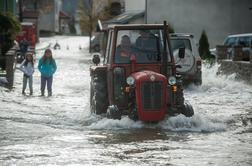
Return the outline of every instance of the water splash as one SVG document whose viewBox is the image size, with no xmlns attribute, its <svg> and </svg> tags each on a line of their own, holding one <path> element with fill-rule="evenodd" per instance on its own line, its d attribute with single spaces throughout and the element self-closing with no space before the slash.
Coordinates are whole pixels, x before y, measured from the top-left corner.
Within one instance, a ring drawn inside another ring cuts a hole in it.
<svg viewBox="0 0 252 166">
<path fill-rule="evenodd" d="M 130 129 L 140 129 L 144 128 L 169 130 L 170 131 L 179 131 L 200 132 L 208 132 L 225 131 L 226 127 L 225 123 L 217 119 L 209 119 L 206 117 L 196 115 L 190 118 L 186 117 L 183 115 L 178 115 L 178 116 L 166 118 L 166 119 L 156 124 L 150 123 L 144 123 L 140 121 L 134 121 L 128 118 L 129 117 L 124 117 L 120 120 L 115 120 L 104 118 L 100 119 L 97 121 L 92 123 L 88 128 L 92 129 L 101 130 L 109 130 Z"/>
<path fill-rule="evenodd" d="M 136 122 L 132 120 L 127 117 L 124 117 L 120 120 L 115 120 L 111 119 L 103 118 L 100 120 L 94 123 L 89 126 L 90 129 L 108 129 L 112 130 L 125 129 L 132 129 L 143 128 L 144 126 L 144 124 L 142 122 L 138 121 Z"/>
<path fill-rule="evenodd" d="M 252 87 L 244 82 L 245 81 L 237 80 L 236 79 L 236 73 L 229 75 L 218 74 L 218 70 L 220 66 L 220 64 L 216 64 L 212 66 L 211 66 L 204 64 L 202 67 L 202 78 L 203 82 L 201 86 L 190 85 L 188 88 L 188 90 L 193 90 L 206 92 L 207 91 L 219 91 L 217 90 L 232 92 L 248 91 L 252 92 Z"/>
<path fill-rule="evenodd" d="M 225 123 L 217 119 L 209 119 L 209 118 L 198 115 L 194 115 L 193 117 L 186 117 L 183 115 L 177 115 L 179 116 L 171 117 L 167 118 L 166 120 L 160 123 L 162 129 L 167 129 L 173 131 L 182 131 L 201 132 L 208 132 L 225 131 L 226 127 Z"/>
</svg>

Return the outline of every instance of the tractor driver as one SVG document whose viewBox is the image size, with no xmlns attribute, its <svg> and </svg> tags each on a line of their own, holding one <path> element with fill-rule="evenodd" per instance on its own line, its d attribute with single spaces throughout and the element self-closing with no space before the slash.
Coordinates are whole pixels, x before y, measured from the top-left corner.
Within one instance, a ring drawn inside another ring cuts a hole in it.
<svg viewBox="0 0 252 166">
<path fill-rule="evenodd" d="M 128 35 L 123 35 L 121 38 L 121 40 L 120 45 L 116 48 L 115 61 L 117 63 L 129 63 L 130 61 L 131 56 L 133 56 L 134 55 L 130 39 Z"/>
<path fill-rule="evenodd" d="M 141 58 L 137 61 L 146 62 L 155 62 L 160 59 L 160 46 L 158 37 L 157 37 L 152 33 L 148 30 L 142 30 L 139 32 L 140 36 L 136 39 L 135 46 L 138 52 L 140 52 L 137 54 L 142 56 L 140 56 Z"/>
<path fill-rule="evenodd" d="M 136 48 L 140 49 L 138 50 L 146 51 L 150 50 L 155 51 L 157 51 L 158 44 L 158 40 L 157 37 L 148 30 L 142 30 L 138 33 L 140 33 L 140 35 L 136 40 Z"/>
</svg>

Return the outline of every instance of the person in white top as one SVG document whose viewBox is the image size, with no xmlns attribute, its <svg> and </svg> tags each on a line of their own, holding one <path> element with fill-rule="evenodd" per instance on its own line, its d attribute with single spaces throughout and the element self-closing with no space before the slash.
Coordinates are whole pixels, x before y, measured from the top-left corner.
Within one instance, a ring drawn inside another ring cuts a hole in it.
<svg viewBox="0 0 252 166">
<path fill-rule="evenodd" d="M 21 64 L 19 69 L 24 73 L 23 78 L 23 83 L 22 94 L 25 95 L 26 85 L 27 87 L 27 82 L 29 82 L 29 85 L 30 95 L 34 94 L 33 93 L 33 81 L 34 65 L 33 55 L 30 51 L 29 53 L 26 53 L 26 56 L 24 60 Z"/>
</svg>

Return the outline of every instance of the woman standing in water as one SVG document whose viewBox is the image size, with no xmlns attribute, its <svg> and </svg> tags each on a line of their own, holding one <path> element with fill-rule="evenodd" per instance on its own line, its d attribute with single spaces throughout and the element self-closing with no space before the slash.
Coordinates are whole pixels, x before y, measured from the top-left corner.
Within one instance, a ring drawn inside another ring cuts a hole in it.
<svg viewBox="0 0 252 166">
<path fill-rule="evenodd" d="M 52 89 L 53 75 L 57 69 L 57 66 L 55 61 L 53 57 L 52 56 L 52 51 L 50 49 L 46 49 L 43 56 L 39 61 L 38 68 L 41 74 L 41 96 L 44 96 L 44 93 L 46 85 L 47 85 L 48 96 L 52 96 Z"/>
</svg>

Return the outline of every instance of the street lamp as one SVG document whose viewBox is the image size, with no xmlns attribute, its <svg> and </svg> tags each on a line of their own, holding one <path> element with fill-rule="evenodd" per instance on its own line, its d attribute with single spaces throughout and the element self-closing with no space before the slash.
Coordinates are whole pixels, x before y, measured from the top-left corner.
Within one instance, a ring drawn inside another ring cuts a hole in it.
<svg viewBox="0 0 252 166">
<path fill-rule="evenodd" d="M 18 1 L 19 9 L 19 21 L 22 22 L 23 20 L 23 0 L 18 0 L 15 1 L 17 2 Z"/>
</svg>

